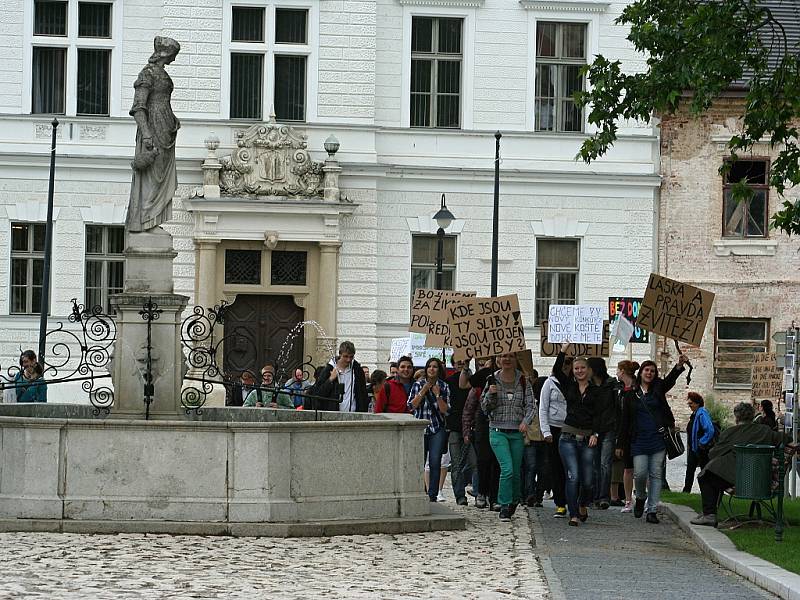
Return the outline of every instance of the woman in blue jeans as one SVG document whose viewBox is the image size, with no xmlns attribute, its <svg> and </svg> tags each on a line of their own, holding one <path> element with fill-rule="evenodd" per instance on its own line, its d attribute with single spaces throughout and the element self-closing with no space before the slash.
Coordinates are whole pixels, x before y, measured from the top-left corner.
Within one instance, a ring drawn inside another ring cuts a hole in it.
<svg viewBox="0 0 800 600">
<path fill-rule="evenodd" d="M 567 405 L 567 412 L 559 441 L 559 451 L 566 475 L 565 491 L 570 519 L 569 526 L 575 526 L 588 519 L 588 506 L 593 501 L 594 465 L 595 455 L 597 451 L 599 418 L 597 397 L 599 388 L 592 382 L 592 373 L 586 358 L 580 357 L 574 360 L 571 377 L 565 378 L 564 393 Z M 554 372 L 559 372 L 565 358 L 565 353 L 569 344 L 563 343 L 554 367 Z"/>
<path fill-rule="evenodd" d="M 445 424 L 445 417 L 449 410 L 449 389 L 447 384 L 444 380 L 444 369 L 440 360 L 431 357 L 427 362 L 425 368 L 425 375 L 412 385 L 407 403 L 409 409 L 417 419 L 425 420 L 429 423 L 424 434 L 424 459 L 428 459 L 430 471 L 430 479 L 427 492 L 431 502 L 437 502 L 442 457 L 446 451 L 448 436 Z"/>
<path fill-rule="evenodd" d="M 656 524 L 660 523 L 656 513 L 662 486 L 663 468 L 666 451 L 662 428 L 675 426 L 675 420 L 666 398 L 666 394 L 676 383 L 688 359 L 682 354 L 678 363 L 664 380 L 659 378 L 656 364 L 649 360 L 641 364 L 637 377 L 634 400 L 624 405 L 620 435 L 623 439 L 617 442 L 625 446 L 629 441 L 634 468 L 634 478 L 636 498 L 634 506 L 634 516 L 640 518 L 646 511 L 646 522 Z"/>
</svg>

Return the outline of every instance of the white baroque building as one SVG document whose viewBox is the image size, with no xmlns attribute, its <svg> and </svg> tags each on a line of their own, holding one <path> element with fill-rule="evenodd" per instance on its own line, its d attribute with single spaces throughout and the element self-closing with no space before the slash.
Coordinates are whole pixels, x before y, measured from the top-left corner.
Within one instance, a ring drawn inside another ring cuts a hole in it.
<svg viewBox="0 0 800 600">
<path fill-rule="evenodd" d="M 5 0 L 0 6 L 3 28 L 0 85 L 0 352 L 4 367 L 24 347 L 36 347 L 52 114 L 59 116 L 51 312 L 54 320 L 69 313 L 70 299 L 102 304 L 121 284 L 122 227 L 129 191 L 136 124 L 129 115 L 135 78 L 152 52 L 154 35 L 178 39 L 183 49 L 168 70 L 174 82 L 173 107 L 182 123 L 177 148 L 179 186 L 168 230 L 175 236 L 174 289 L 202 306 L 232 302 L 236 321 L 250 326 L 259 336 L 258 362 L 273 358 L 289 326 L 301 319 L 316 319 L 332 339 L 353 339 L 362 365 L 386 367 L 391 339 L 406 333 L 412 287 L 433 285 L 436 225 L 432 218 L 443 194 L 456 219 L 447 231 L 446 285 L 488 295 L 490 282 L 495 131 L 501 131 L 499 293 L 518 293 L 530 349 L 538 356 L 539 323 L 550 301 L 606 304 L 609 296 L 639 296 L 657 262 L 659 138 L 653 124 L 625 124 L 609 156 L 588 166 L 574 159 L 591 126 L 569 97 L 584 84 L 579 67 L 599 52 L 635 71 L 643 62 L 625 39 L 626 30 L 614 23 L 626 3 L 611 0 Z M 230 164 L 238 144 L 254 156 L 248 185 L 234 183 Z M 310 160 L 297 185 L 295 152 L 306 138 Z M 306 332 L 305 352 L 319 358 L 317 332 Z M 332 135 L 340 144 L 329 162 L 323 146 Z M 221 191 L 213 182 L 215 160 L 223 162 Z"/>
</svg>

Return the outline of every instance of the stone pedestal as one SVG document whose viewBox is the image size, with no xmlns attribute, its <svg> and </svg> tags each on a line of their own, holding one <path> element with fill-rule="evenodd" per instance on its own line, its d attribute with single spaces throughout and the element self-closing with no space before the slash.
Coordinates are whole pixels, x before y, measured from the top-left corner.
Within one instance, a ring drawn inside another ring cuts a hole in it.
<svg viewBox="0 0 800 600">
<path fill-rule="evenodd" d="M 182 314 L 188 302 L 188 297 L 173 293 L 173 275 L 172 262 L 177 254 L 173 249 L 171 236 L 159 228 L 147 232 L 127 235 L 124 293 L 112 296 L 111 302 L 117 314 L 117 340 L 115 346 L 112 376 L 115 394 L 112 416 L 124 418 L 143 418 L 146 412 L 145 397 L 145 381 L 148 341 L 148 322 L 144 315 L 147 303 L 151 302 L 157 305 L 157 315 L 150 325 L 151 371 L 154 390 L 150 410 L 151 417 L 172 417 L 183 411 L 180 401 L 184 364 L 180 338 Z"/>
</svg>

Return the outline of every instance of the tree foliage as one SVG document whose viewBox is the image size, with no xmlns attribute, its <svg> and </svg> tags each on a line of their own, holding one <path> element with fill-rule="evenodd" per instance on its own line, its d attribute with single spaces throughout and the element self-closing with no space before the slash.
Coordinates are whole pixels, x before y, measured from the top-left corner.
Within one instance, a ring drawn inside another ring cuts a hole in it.
<svg viewBox="0 0 800 600">
<path fill-rule="evenodd" d="M 771 166 L 770 183 L 783 196 L 786 189 L 800 183 L 800 150 L 795 122 L 800 116 L 800 64 L 796 47 L 791 47 L 781 23 L 757 0 L 634 0 L 623 12 L 616 23 L 630 27 L 628 38 L 637 50 L 647 56 L 645 71 L 637 73 L 624 73 L 620 61 L 610 61 L 600 54 L 585 70 L 590 90 L 576 94 L 577 102 L 589 108 L 588 120 L 597 127 L 597 132 L 583 143 L 578 156 L 588 163 L 605 154 L 616 140 L 618 119 L 649 120 L 652 114 L 664 115 L 673 113 L 685 104 L 693 115 L 698 116 L 709 109 L 715 100 L 737 82 L 746 81 L 742 132 L 730 139 L 728 147 L 734 160 L 740 152 L 750 151 L 756 142 L 766 142 L 780 151 Z M 800 204 L 784 199 L 783 208 L 772 217 L 771 226 L 789 233 L 800 234 Z M 735 186 L 734 197 L 745 201 L 751 193 L 743 180 Z"/>
</svg>

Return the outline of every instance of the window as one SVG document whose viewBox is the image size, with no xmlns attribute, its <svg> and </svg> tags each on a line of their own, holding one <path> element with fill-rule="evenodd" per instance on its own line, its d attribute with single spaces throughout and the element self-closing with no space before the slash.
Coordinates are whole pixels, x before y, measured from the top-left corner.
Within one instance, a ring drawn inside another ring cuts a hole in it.
<svg viewBox="0 0 800 600">
<path fill-rule="evenodd" d="M 302 286 L 306 285 L 307 253 L 303 251 L 271 251 L 271 285 L 297 285 Z"/>
<path fill-rule="evenodd" d="M 437 235 L 412 235 L 411 295 L 416 288 L 435 288 L 436 278 L 437 240 Z M 456 236 L 445 236 L 444 241 L 442 290 L 455 290 L 456 252 Z"/>
<path fill-rule="evenodd" d="M 112 37 L 112 3 L 69 0 L 34 0 L 33 41 L 31 75 L 31 112 L 36 114 L 110 115 Z"/>
<path fill-rule="evenodd" d="M 225 250 L 225 284 L 259 285 L 261 282 L 261 258 L 262 252 L 258 250 Z"/>
<path fill-rule="evenodd" d="M 85 298 L 84 303 L 87 309 L 91 310 L 94 306 L 100 306 L 106 314 L 112 314 L 112 308 L 109 299 L 110 295 L 123 292 L 124 272 L 124 227 L 118 226 L 86 225 L 86 237 Z"/>
<path fill-rule="evenodd" d="M 410 122 L 412 127 L 429 127 L 460 128 L 461 100 L 462 31 L 462 18 L 412 17 L 411 47 Z"/>
<path fill-rule="evenodd" d="M 714 361 L 714 380 L 715 386 L 732 388 L 749 388 L 751 384 L 751 369 L 754 353 L 766 352 L 768 348 L 769 321 L 764 319 L 744 319 L 722 318 L 716 321 L 716 327 Z"/>
<path fill-rule="evenodd" d="M 580 71 L 586 63 L 586 25 L 581 23 L 560 23 L 539 21 L 536 27 L 535 123 L 536 131 L 573 132 L 583 132 L 583 110 L 574 102 L 573 95 L 584 89 L 584 79 Z"/>
<path fill-rule="evenodd" d="M 274 26 L 271 30 L 267 26 L 268 15 L 266 8 L 233 6 L 231 10 L 230 113 L 230 118 L 259 120 L 263 118 L 263 108 L 270 93 L 268 72 L 272 74 L 271 97 L 267 103 L 273 107 L 277 119 L 281 121 L 304 121 L 306 117 L 306 95 L 307 61 L 310 50 L 308 43 L 308 10 L 276 8 L 274 12 Z"/>
<path fill-rule="evenodd" d="M 11 279 L 10 314 L 39 314 L 41 307 L 46 226 L 40 223 L 22 223 L 16 222 L 11 224 Z"/>
<path fill-rule="evenodd" d="M 578 296 L 579 250 L 579 240 L 543 239 L 538 239 L 536 249 L 536 280 L 535 321 L 537 325 L 546 320 L 549 313 L 549 305 L 554 304 L 576 304 Z"/>
<path fill-rule="evenodd" d="M 739 160 L 731 162 L 730 169 L 725 178 L 723 189 L 723 236 L 737 238 L 765 238 L 768 233 L 769 165 L 767 160 Z M 733 196 L 733 185 L 743 181 L 751 188 L 753 195 L 751 199 L 743 201 L 737 201 Z"/>
</svg>

